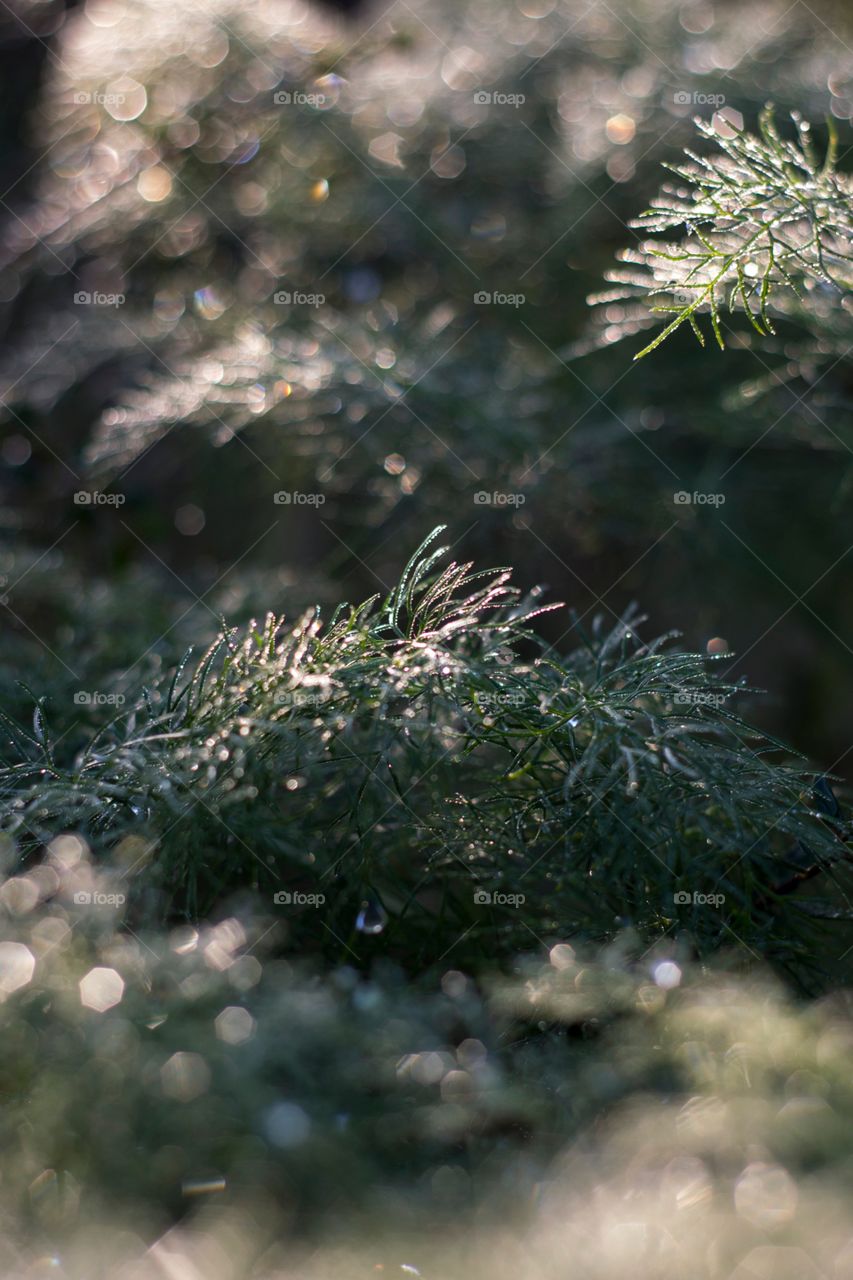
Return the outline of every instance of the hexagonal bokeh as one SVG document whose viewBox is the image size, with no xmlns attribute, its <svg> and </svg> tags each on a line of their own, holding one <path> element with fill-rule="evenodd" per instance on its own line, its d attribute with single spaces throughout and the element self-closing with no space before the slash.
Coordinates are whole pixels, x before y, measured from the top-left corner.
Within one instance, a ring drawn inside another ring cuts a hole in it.
<svg viewBox="0 0 853 1280">
<path fill-rule="evenodd" d="M 222 1010 L 215 1020 L 214 1024 L 218 1038 L 229 1044 L 240 1044 L 249 1039 L 253 1033 L 255 1026 L 255 1021 L 249 1012 L 244 1008 L 237 1006 L 229 1006 Z"/>
<path fill-rule="evenodd" d="M 123 980 L 115 969 L 104 967 L 94 967 L 79 983 L 81 1004 L 97 1012 L 105 1012 L 119 1003 L 123 997 L 125 985 Z"/>
<path fill-rule="evenodd" d="M 12 942 L 1 942 L 0 947 L 0 993 L 8 995 L 27 985 L 32 979 L 35 968 L 35 959 L 30 950 L 23 944 Z"/>
</svg>

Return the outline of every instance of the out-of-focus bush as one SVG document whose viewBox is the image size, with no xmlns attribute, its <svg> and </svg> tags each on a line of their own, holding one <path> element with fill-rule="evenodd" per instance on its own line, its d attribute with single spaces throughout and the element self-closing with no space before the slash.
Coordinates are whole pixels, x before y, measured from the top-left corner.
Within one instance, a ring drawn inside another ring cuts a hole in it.
<svg viewBox="0 0 853 1280">
<path fill-rule="evenodd" d="M 853 1094 L 848 1067 L 853 1023 L 844 997 L 798 1008 L 769 979 L 698 972 L 674 943 L 644 955 L 628 935 L 607 951 L 585 959 L 564 942 L 515 964 L 506 977 L 469 976 L 450 965 L 436 979 L 412 985 L 387 962 L 367 973 L 345 963 L 321 976 L 282 960 L 266 922 L 245 911 L 205 926 L 137 934 L 121 924 L 113 884 L 94 874 L 83 843 L 70 835 L 55 840 L 46 864 L 1 886 L 0 986 L 4 1271 L 15 1278 L 52 1272 L 73 1280 L 130 1277 L 365 1275 L 378 1268 L 403 1274 L 562 1276 L 582 1264 L 586 1274 L 616 1279 L 630 1255 L 637 1275 L 768 1276 L 845 1276 L 851 1249 L 849 1219 Z"/>
</svg>

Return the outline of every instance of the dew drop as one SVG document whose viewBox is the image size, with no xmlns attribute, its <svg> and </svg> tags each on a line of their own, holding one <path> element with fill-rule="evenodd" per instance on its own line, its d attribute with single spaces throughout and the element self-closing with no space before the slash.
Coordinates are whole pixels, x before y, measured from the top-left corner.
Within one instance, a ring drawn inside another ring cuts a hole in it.
<svg viewBox="0 0 853 1280">
<path fill-rule="evenodd" d="M 356 922 L 356 929 L 360 932 L 370 935 L 380 934 L 384 929 L 388 919 L 387 913 L 380 903 L 374 898 L 370 898 L 362 903 Z"/>
</svg>

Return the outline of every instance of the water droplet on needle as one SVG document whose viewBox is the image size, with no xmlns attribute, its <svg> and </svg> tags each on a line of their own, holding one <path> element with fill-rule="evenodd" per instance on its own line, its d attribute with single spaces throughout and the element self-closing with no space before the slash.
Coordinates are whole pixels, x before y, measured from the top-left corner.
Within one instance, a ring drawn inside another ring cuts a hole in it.
<svg viewBox="0 0 853 1280">
<path fill-rule="evenodd" d="M 384 929 L 388 919 L 387 913 L 377 899 L 369 898 L 362 903 L 356 922 L 356 929 L 360 932 L 372 935 L 380 934 Z"/>
</svg>

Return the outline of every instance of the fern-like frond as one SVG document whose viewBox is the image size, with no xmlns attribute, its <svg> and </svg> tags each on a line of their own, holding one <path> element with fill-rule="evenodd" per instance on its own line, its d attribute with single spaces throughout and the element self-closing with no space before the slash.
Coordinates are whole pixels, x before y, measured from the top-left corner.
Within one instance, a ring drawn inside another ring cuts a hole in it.
<svg viewBox="0 0 853 1280">
<path fill-rule="evenodd" d="M 792 876 L 785 858 L 793 847 L 829 877 L 845 855 L 841 826 L 815 810 L 807 776 L 778 762 L 779 744 L 753 733 L 734 706 L 743 689 L 716 678 L 705 657 L 639 639 L 642 619 L 628 617 L 609 632 L 598 629 L 568 657 L 550 650 L 528 624 L 542 606 L 535 592 L 522 601 L 503 570 L 475 572 L 469 563 L 440 565 L 439 529 L 420 546 L 387 598 L 339 608 L 327 626 L 315 608 L 289 624 L 274 614 L 238 633 L 226 628 L 190 671 L 188 659 L 143 690 L 131 709 L 102 723 L 81 746 L 50 738 L 49 704 L 39 700 L 34 729 L 7 732 L 7 761 L 0 771 L 0 824 L 26 857 L 66 831 L 79 832 L 102 859 L 115 860 L 127 839 L 157 851 L 143 878 L 158 885 L 162 910 L 197 913 L 238 888 L 271 896 L 282 887 L 326 895 L 325 914 L 307 913 L 291 926 L 301 946 L 326 946 L 349 933 L 364 898 L 380 900 L 392 918 L 387 945 L 427 963 L 463 934 L 481 952 L 527 944 L 523 911 L 482 911 L 477 894 L 496 892 L 498 904 L 526 901 L 537 928 L 607 938 L 617 918 L 629 920 L 649 939 L 682 919 L 706 949 L 727 941 L 726 926 L 772 950 L 779 911 L 794 938 L 809 924 L 777 889 Z M 683 910 L 681 893 L 724 894 L 727 915 L 702 904 Z"/>
<path fill-rule="evenodd" d="M 668 167 L 674 177 L 633 226 L 654 236 L 620 255 L 628 269 L 612 271 L 607 279 L 622 287 L 590 301 L 607 302 L 644 299 L 643 310 L 631 310 L 632 321 L 649 313 L 668 317 L 663 329 L 634 358 L 643 358 L 687 324 L 703 346 L 706 340 L 699 319 L 706 316 L 718 347 L 724 348 L 723 313 L 743 312 L 759 336 L 775 333 L 774 321 L 792 300 L 808 308 L 810 295 L 831 291 L 840 306 L 845 292 L 853 286 L 853 189 L 849 177 L 836 168 L 837 144 L 833 125 L 825 155 L 818 156 L 809 123 L 794 113 L 795 139 L 785 138 L 776 125 L 771 105 L 761 115 L 756 135 L 717 118 L 715 124 L 697 119 L 699 133 L 718 148 L 718 155 L 704 156 L 688 150 L 685 163 Z"/>
</svg>

